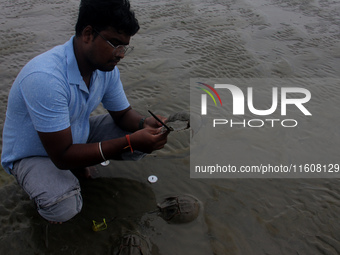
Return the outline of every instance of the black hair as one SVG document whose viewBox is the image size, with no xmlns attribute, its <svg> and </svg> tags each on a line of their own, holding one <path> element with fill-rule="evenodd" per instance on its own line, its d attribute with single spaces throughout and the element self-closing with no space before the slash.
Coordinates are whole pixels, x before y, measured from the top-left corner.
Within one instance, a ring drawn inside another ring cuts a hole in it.
<svg viewBox="0 0 340 255">
<path fill-rule="evenodd" d="M 128 0 L 81 0 L 79 9 L 78 20 L 75 28 L 76 30 L 76 35 L 78 36 L 82 33 L 83 29 L 89 25 L 99 32 L 109 27 L 114 28 L 117 32 L 121 32 L 131 36 L 135 35 L 138 31 L 140 27 L 134 13 L 130 8 L 130 4 Z"/>
</svg>

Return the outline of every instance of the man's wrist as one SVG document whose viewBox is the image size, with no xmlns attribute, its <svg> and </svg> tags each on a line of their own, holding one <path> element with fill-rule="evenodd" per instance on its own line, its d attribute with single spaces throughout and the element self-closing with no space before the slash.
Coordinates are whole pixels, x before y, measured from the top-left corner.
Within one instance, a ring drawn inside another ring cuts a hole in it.
<svg viewBox="0 0 340 255">
<path fill-rule="evenodd" d="M 143 129 L 144 127 L 145 119 L 147 118 L 144 117 L 140 119 L 138 127 L 139 129 Z"/>
</svg>

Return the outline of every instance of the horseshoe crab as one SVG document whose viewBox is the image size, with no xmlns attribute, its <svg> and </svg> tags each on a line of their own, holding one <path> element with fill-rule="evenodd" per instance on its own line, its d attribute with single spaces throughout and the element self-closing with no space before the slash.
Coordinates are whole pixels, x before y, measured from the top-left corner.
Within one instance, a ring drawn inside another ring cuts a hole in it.
<svg viewBox="0 0 340 255">
<path fill-rule="evenodd" d="M 178 113 L 171 114 L 167 119 L 166 123 L 171 123 L 172 127 L 174 130 L 175 131 L 179 131 L 187 129 L 191 128 L 190 127 L 190 114 L 186 112 L 176 112 Z"/>
<path fill-rule="evenodd" d="M 169 223 L 173 224 L 186 223 L 190 222 L 197 218 L 199 213 L 200 208 L 198 199 L 190 195 L 180 195 L 166 198 L 163 202 L 157 205 L 159 210 L 159 214 L 163 219 Z"/>
<path fill-rule="evenodd" d="M 117 241 L 117 244 L 112 254 L 115 255 L 151 255 L 149 242 L 139 234 L 131 233 L 132 234 L 127 234 L 121 238 L 119 244 Z"/>
</svg>

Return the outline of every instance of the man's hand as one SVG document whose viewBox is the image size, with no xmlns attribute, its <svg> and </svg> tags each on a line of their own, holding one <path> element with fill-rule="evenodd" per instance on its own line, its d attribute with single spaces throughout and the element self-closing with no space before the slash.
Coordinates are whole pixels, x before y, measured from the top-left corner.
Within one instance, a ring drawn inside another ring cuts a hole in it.
<svg viewBox="0 0 340 255">
<path fill-rule="evenodd" d="M 132 148 L 146 153 L 151 153 L 152 151 L 162 149 L 166 143 L 169 132 L 162 132 L 162 128 L 152 128 L 148 127 L 143 129 L 142 129 L 131 134 L 130 136 L 131 144 Z"/>
<path fill-rule="evenodd" d="M 144 122 L 144 127 L 146 128 L 150 127 L 151 128 L 157 128 L 162 127 L 162 124 L 153 117 L 151 116 L 149 117 L 147 117 Z M 164 123 L 165 123 L 167 119 L 164 117 L 159 115 L 155 115 Z"/>
</svg>

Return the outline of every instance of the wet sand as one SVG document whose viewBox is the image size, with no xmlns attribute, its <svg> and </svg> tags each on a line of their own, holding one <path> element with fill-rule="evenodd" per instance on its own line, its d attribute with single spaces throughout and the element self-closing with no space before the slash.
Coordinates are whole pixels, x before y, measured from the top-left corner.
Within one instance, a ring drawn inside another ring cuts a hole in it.
<svg viewBox="0 0 340 255">
<path fill-rule="evenodd" d="M 338 179 L 191 179 L 189 171 L 189 143 L 191 130 L 170 133 L 168 145 L 164 149 L 150 155 L 139 162 L 113 162 L 107 167 L 98 166 L 99 178 L 92 181 L 81 181 L 84 204 L 82 212 L 72 220 L 62 225 L 48 225 L 36 212 L 32 203 L 11 176 L 0 170 L 0 254 L 112 254 L 114 240 L 127 230 L 138 231 L 149 238 L 154 255 L 193 254 L 197 255 L 222 254 L 340 254 L 340 248 L 340 187 Z M 130 42 L 136 49 L 119 64 L 123 83 L 131 105 L 146 115 L 148 110 L 166 116 L 179 111 L 189 111 L 189 92 L 190 78 L 202 77 L 207 78 L 339 78 L 340 58 L 340 3 L 329 0 L 303 1 L 292 0 L 220 1 L 209 0 L 157 1 L 131 1 L 142 29 Z M 73 0 L 53 3 L 44 0 L 14 1 L 5 0 L 0 3 L 0 59 L 0 125 L 2 129 L 5 116 L 8 92 L 18 72 L 31 58 L 69 39 L 73 34 L 79 1 Z M 185 193 L 195 195 L 201 202 L 203 206 L 197 221 L 182 225 L 171 225 L 156 215 L 150 213 L 165 196 Z M 340 137 L 336 129 L 339 125 L 339 119 L 332 119 L 332 125 L 323 127 L 322 132 L 330 132 L 333 138 L 324 154 L 317 155 L 327 159 L 329 149 L 337 153 Z M 323 87 L 319 93 L 336 110 L 340 93 L 337 87 Z M 106 230 L 99 232 L 92 232 L 92 220 L 113 219 Z M 259 148 L 266 134 L 262 134 L 252 143 Z M 155 184 L 148 183 L 147 178 L 152 173 L 159 178 Z M 319 135 L 310 131 L 304 139 Z M 320 115 L 325 115 L 316 108 L 314 112 Z M 269 141 L 268 149 L 276 146 Z M 94 114 L 104 112 L 99 107 Z M 298 133 L 288 138 L 300 138 Z"/>
</svg>

